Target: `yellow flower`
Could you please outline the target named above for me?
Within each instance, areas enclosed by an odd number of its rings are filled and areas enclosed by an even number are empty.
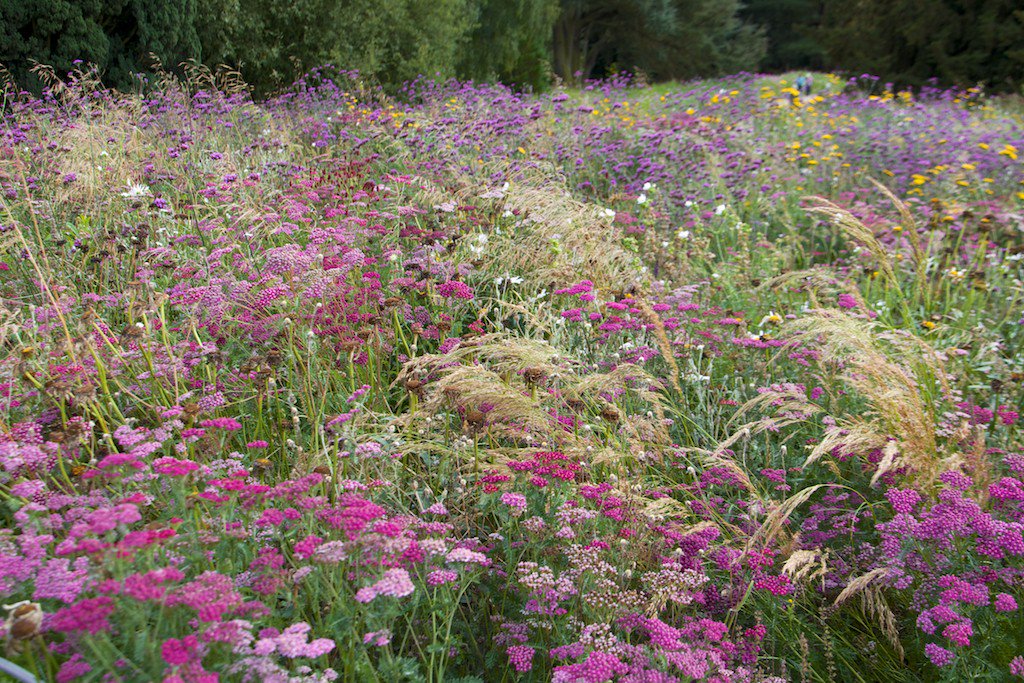
[[[929,330],[932,330],[936,328],[936,323],[930,320],[922,321],[921,326]]]

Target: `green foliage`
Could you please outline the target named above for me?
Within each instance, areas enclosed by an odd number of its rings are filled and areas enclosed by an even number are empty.
[[[675,43],[678,47],[676,61],[670,73],[674,77],[695,77],[699,75],[725,74],[754,69],[765,53],[765,43],[763,31],[755,25],[744,21],[738,16],[743,4],[737,0],[675,0],[676,11],[681,21]]]
[[[979,0],[968,2],[957,0],[868,0],[852,3],[841,0],[750,0],[741,15],[748,20],[765,27],[769,48],[761,66],[774,70],[801,68],[825,68],[872,74],[901,85],[921,85],[933,77],[945,84],[972,85],[982,81],[998,91],[1016,91],[1024,78],[1024,11],[1016,0]]]
[[[358,0],[339,10],[331,23],[335,33],[341,38],[330,52],[330,60],[344,68],[353,68],[386,84],[397,85],[413,79],[420,74],[448,78],[456,75],[456,66],[475,22],[475,8],[472,0]]]
[[[618,67],[629,70],[641,70],[655,79],[686,78],[701,74],[719,74],[755,67],[764,52],[763,36],[754,26],[744,23],[738,16],[741,4],[733,0],[563,0],[561,13],[555,26],[553,52],[554,72],[564,79],[586,78]]]
[[[901,84],[918,85],[933,77],[947,83],[971,84],[984,81],[996,89],[1016,89],[1024,76],[1024,11],[1015,0],[987,0],[976,2],[961,2],[953,0],[931,0],[925,3],[909,0],[884,1],[869,0],[858,4],[834,2],[828,4],[821,36],[832,64],[853,70],[870,72]]]
[[[566,81],[604,75],[618,70],[641,71],[656,80],[693,78],[754,69],[828,68],[876,75],[900,85],[921,85],[934,78],[945,84],[972,85],[981,81],[997,91],[1018,91],[1024,78],[1024,12],[1014,0],[865,0],[856,4],[834,0],[583,0],[167,0],[157,3],[141,0],[0,0],[0,61],[21,85],[39,88],[31,72],[33,62],[51,65],[59,75],[70,70],[75,59],[95,64],[107,85],[130,88],[134,74],[154,66],[152,56],[172,71],[186,60],[237,67],[259,96],[281,89],[312,68],[329,63],[392,89],[420,75],[502,82],[538,89],[545,87],[552,72]]]
[[[197,0],[168,0],[157,3],[134,0],[0,0],[0,60],[18,81],[30,87],[36,85],[30,74],[33,61],[53,66],[58,73],[70,71],[76,58],[97,65],[109,84],[126,88],[131,82],[133,73],[143,71],[151,64],[150,53],[171,68],[187,58],[199,58],[201,54],[196,24]]]
[[[202,8],[200,24],[207,64],[226,64],[239,67],[247,80],[260,94],[286,86],[303,73],[322,64],[331,63],[341,68],[358,70],[365,78],[396,86],[421,74],[449,77],[456,75],[456,67],[475,22],[476,9],[474,0],[384,0],[377,2],[360,0],[338,3],[321,0],[255,0],[251,2],[236,0],[212,0]]]
[[[825,46],[817,39],[815,32],[821,21],[821,3],[811,0],[748,0],[740,15],[754,24],[764,27],[767,41],[767,51],[762,62],[762,67],[774,70],[797,68],[820,68],[825,59]]]
[[[477,0],[479,7],[479,19],[462,54],[459,65],[459,75],[479,81],[496,79],[506,83],[542,87],[548,82],[550,67],[550,40],[553,25],[559,14],[559,3],[555,0]]]

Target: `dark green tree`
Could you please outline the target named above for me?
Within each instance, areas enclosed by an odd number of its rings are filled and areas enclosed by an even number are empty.
[[[830,66],[851,71],[872,73],[902,85],[919,85],[934,77],[943,83],[967,85],[983,81],[996,90],[1018,89],[1024,81],[1024,9],[1018,0],[862,0],[852,3],[829,0],[821,34],[829,56]]]
[[[821,25],[824,9],[822,0],[748,0],[740,15],[752,23],[763,27],[767,43],[767,50],[761,66],[774,71],[798,68],[821,68],[826,58],[824,46],[819,42],[817,32]]]
[[[304,72],[328,62],[342,69],[357,69],[366,78],[393,87],[420,74],[454,76],[477,17],[475,0],[253,0],[206,0],[200,13],[200,31],[208,66],[223,64],[239,68],[246,79],[261,94],[287,85]]]
[[[339,35],[329,56],[333,63],[344,68],[355,68],[385,84],[397,85],[421,75],[447,77],[455,77],[462,52],[478,19],[475,0],[354,0],[335,13],[332,25]]]
[[[187,59],[199,59],[201,55],[196,25],[196,0],[163,0],[156,2],[136,0],[0,0],[0,60],[23,85],[38,85],[30,75],[33,61],[51,66],[59,73],[71,70],[74,60],[79,59],[95,64],[109,84],[125,87],[131,84],[133,73],[144,71],[151,65],[151,53],[167,66],[172,67]]]
[[[478,4],[476,25],[463,49],[458,68],[460,76],[480,81],[497,80],[511,84],[541,88],[548,82],[551,68],[550,48],[552,29],[559,12],[559,0],[477,0]]]
[[[674,78],[691,78],[701,76],[717,75],[756,70],[765,53],[766,43],[762,27],[741,18],[742,4],[740,0],[675,0],[675,6],[679,22],[676,41],[678,47],[671,68],[662,76]]]
[[[562,0],[561,13],[555,25],[553,45],[553,62],[555,73],[567,80],[594,75],[599,66],[617,65],[628,70],[639,69],[656,79],[712,75],[756,67],[764,51],[764,39],[757,28],[742,21],[738,15],[741,6],[738,0]]]
[[[326,61],[332,43],[325,43],[330,33],[329,21],[332,3],[321,0],[204,0],[200,5],[198,27],[205,63],[213,69],[221,65],[239,69],[252,87],[259,93],[266,93],[289,84],[304,71]]]

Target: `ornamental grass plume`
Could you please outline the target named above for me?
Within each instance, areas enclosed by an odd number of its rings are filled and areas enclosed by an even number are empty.
[[[781,570],[795,583],[805,582],[809,583],[820,578],[824,588],[824,580],[829,572],[828,561],[828,551],[822,551],[816,548],[812,550],[800,549],[791,552]]]
[[[637,300],[637,306],[640,310],[652,333],[660,351],[662,360],[669,366],[669,381],[678,396],[682,396],[683,392],[679,382],[680,370],[675,358],[675,352],[667,335],[665,325],[660,315],[652,309],[650,304],[642,297]]]
[[[779,291],[789,288],[794,288],[806,293],[809,299],[809,306],[813,309],[823,308],[819,299],[823,292],[838,291],[837,305],[845,309],[867,309],[864,299],[858,289],[847,282],[832,268],[827,266],[817,266],[809,269],[791,271],[774,276],[766,280],[758,287],[759,291]]]
[[[606,372],[593,372],[579,378],[570,386],[565,388],[566,399],[582,401],[594,405],[602,404],[602,396],[626,396],[647,405],[658,419],[665,419],[668,403],[662,383],[645,369],[638,365],[623,363]]]
[[[781,383],[759,390],[758,395],[741,405],[727,422],[727,426],[753,412],[771,410],[772,414],[746,423],[736,427],[732,435],[717,445],[714,453],[719,456],[742,439],[768,431],[775,431],[788,426],[803,423],[822,413],[823,409],[809,399],[804,386],[791,383]]]
[[[903,465],[911,467],[915,477],[924,482],[931,481],[937,474],[939,462],[936,432],[937,417],[934,403],[926,399],[923,389],[934,381],[944,382],[945,372],[937,354],[921,340],[879,332],[875,326],[835,310],[818,310],[790,323],[784,329],[797,334],[821,353],[821,361],[842,368],[841,379],[866,401],[867,407],[862,416],[844,419],[829,429],[824,438],[812,449],[805,462],[805,468],[840,445],[850,453],[880,447],[888,449],[886,457],[875,472],[875,482],[886,472]],[[895,446],[889,446],[890,439],[895,439]]]
[[[529,370],[543,373],[549,377],[555,377],[564,371],[563,364],[567,362],[560,351],[545,340],[498,333],[492,333],[461,342],[445,354],[421,356],[405,363],[395,382],[402,382],[408,377],[429,372],[431,368],[439,363],[462,362],[480,362],[494,372],[502,374],[522,374]]]
[[[609,238],[610,227],[606,218],[594,207],[572,198],[565,188],[563,181],[538,169],[530,169],[513,180],[503,199],[505,209],[523,217],[517,221],[514,233],[493,241],[494,261],[504,268],[513,267],[538,287],[546,287],[551,283],[566,283],[589,279],[605,291],[623,291],[632,287],[642,287],[645,277],[637,271],[637,257]]]
[[[880,270],[891,287],[902,295],[900,284],[895,272],[890,251],[877,239],[873,230],[866,226],[849,211],[826,199],[819,197],[808,197],[804,199],[812,205],[806,209],[808,213],[822,216],[838,228],[850,239],[866,247],[876,261]]]
[[[897,617],[886,600],[882,591],[883,584],[889,572],[888,568],[880,567],[858,576],[849,581],[833,602],[832,608],[838,607],[854,597],[860,597],[862,610],[865,616],[874,619],[875,623],[886,637],[901,661],[905,656],[905,652],[897,625]]]
[[[437,376],[425,386],[425,397],[418,403],[417,411],[402,418],[403,423],[414,420],[446,414],[453,408],[453,403],[467,412],[467,419],[472,418],[474,426],[481,427],[486,425],[504,433],[514,424],[517,429],[536,434],[545,434],[552,428],[552,418],[543,410],[538,402],[507,383],[500,374],[479,365],[457,365],[439,366],[434,372]],[[435,360],[440,364],[445,356],[431,357],[423,356],[415,361],[420,368],[431,368],[430,361]],[[479,410],[479,406],[488,406],[486,414]],[[567,432],[563,438],[571,441],[572,435]]]

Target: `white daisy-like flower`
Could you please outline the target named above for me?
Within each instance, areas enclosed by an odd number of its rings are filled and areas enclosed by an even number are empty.
[[[152,196],[152,192],[148,186],[143,184],[133,183],[127,187],[126,191],[121,193],[121,196],[128,199],[135,199]]]

